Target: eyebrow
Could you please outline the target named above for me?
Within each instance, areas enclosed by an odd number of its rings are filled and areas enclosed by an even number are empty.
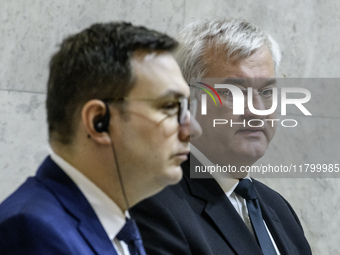
[[[266,79],[265,78],[266,82],[264,85],[264,86],[273,85],[277,83],[277,79],[275,78],[269,78],[271,79]]]
[[[173,90],[169,90],[157,97],[159,99],[176,98],[185,97],[184,94],[181,93],[177,91]]]
[[[226,78],[228,79],[224,79],[221,83],[227,84],[238,85],[245,87],[247,84],[249,80],[254,80],[254,79],[236,78]],[[265,81],[265,83],[261,86],[263,87],[276,84],[277,83],[277,79],[275,78],[265,78],[261,79],[260,77],[260,79]]]
[[[246,82],[247,79],[233,78],[226,78],[228,79],[224,79],[221,83],[236,85],[238,85],[245,86]]]

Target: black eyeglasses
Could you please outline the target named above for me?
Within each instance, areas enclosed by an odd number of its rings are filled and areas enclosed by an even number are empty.
[[[188,112],[190,106],[190,111],[196,112],[196,105],[193,101],[189,103],[189,99],[185,97],[180,97],[172,99],[159,99],[137,98],[131,98],[125,97],[123,98],[113,98],[105,99],[102,101],[108,102],[112,101],[110,102],[116,101],[114,102],[125,101],[136,101],[157,102],[164,102],[164,107],[169,111],[168,115],[171,116],[177,113],[177,117],[179,125],[184,125],[187,120]]]

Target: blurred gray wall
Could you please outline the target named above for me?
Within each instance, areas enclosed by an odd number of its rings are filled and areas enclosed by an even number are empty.
[[[254,1],[250,0],[237,1],[225,0],[196,1],[192,0],[98,0],[94,1],[82,0],[45,0],[1,0],[0,5],[0,177],[0,202],[15,189],[29,176],[33,175],[41,162],[50,151],[47,140],[47,131],[45,107],[45,89],[48,72],[48,64],[50,56],[57,49],[57,45],[69,34],[77,32],[93,23],[121,20],[143,25],[162,31],[174,36],[186,25],[201,18],[218,16],[233,17],[242,17],[259,25],[276,39],[283,51],[283,61],[278,74],[280,77],[297,78],[335,78],[339,76],[340,56],[338,48],[340,44],[340,25],[339,20],[340,2],[336,0],[319,1],[315,0],[287,1],[267,0]],[[340,196],[337,188],[340,183],[340,179],[334,178],[268,178],[261,180],[279,192],[292,204],[301,220],[306,235],[312,247],[314,254],[339,254],[340,204]],[[325,115],[319,114],[315,118],[320,118],[324,126],[311,128],[307,123],[298,133],[280,129],[262,162],[277,162],[284,158],[286,162],[301,155],[305,162],[326,163],[331,154],[332,161],[339,163],[340,150],[338,145],[334,139],[338,139],[339,113],[339,102],[332,102],[333,113]],[[324,94],[324,87],[316,88],[316,93]],[[340,91],[336,85],[331,91],[333,95]],[[308,140],[308,148],[302,145]]]

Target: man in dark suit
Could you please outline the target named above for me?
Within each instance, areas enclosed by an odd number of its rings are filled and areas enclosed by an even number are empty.
[[[191,95],[198,99],[200,112],[196,118],[202,127],[203,135],[190,143],[190,160],[183,163],[184,177],[179,184],[168,187],[158,194],[139,203],[131,211],[144,237],[147,254],[205,255],[234,254],[246,255],[252,254],[312,254],[297,215],[287,201],[278,193],[261,183],[251,178],[244,170],[250,167],[263,156],[275,132],[275,126],[266,120],[276,119],[276,113],[269,111],[276,88],[275,73],[282,58],[277,43],[267,34],[256,26],[242,19],[214,19],[200,21],[189,25],[179,36],[180,46],[176,55],[185,78],[192,88]],[[252,101],[244,100],[241,109],[243,114],[232,114],[238,100],[231,89],[235,87],[243,93],[245,100],[250,94]],[[204,91],[214,88],[214,84],[230,84],[229,88],[216,88],[222,106],[218,106],[219,101],[208,100]],[[254,114],[249,107],[250,103],[256,109],[267,114]],[[224,125],[214,123],[217,118]],[[225,171],[217,171],[218,167]]]
[[[51,59],[46,102],[49,131],[49,141],[53,151],[52,155],[46,158],[38,170],[36,176],[31,177],[0,205],[0,254],[83,254],[145,254],[138,230],[128,213],[129,207],[161,190],[167,185],[177,183],[182,177],[181,163],[186,160],[189,149],[189,132],[194,136],[200,133],[199,127],[190,131],[188,105],[189,89],[171,52],[178,43],[166,35],[127,23],[109,23],[107,24],[96,24],[64,40],[59,50]]]

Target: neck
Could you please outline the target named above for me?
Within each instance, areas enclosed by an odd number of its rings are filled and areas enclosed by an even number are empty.
[[[223,158],[223,162],[219,162],[212,160],[206,155],[200,151],[197,147],[192,144],[191,145],[191,154],[204,166],[215,166],[215,170],[217,170],[217,165],[222,169],[225,171],[221,172],[214,172],[213,176],[215,177],[213,178],[223,178],[240,179],[249,176],[249,173],[245,172],[244,173],[244,169],[250,167],[253,163],[257,162],[252,160],[246,161],[244,160],[241,164],[240,162],[236,160],[226,159],[226,157]]]
[[[85,176],[99,188],[118,205],[122,212],[126,211],[128,207],[123,194],[114,160],[110,148],[107,149],[103,148],[89,148],[89,146],[85,144],[83,146],[63,145],[56,143],[51,143],[52,150],[71,165]],[[82,148],[80,150],[76,148]]]

